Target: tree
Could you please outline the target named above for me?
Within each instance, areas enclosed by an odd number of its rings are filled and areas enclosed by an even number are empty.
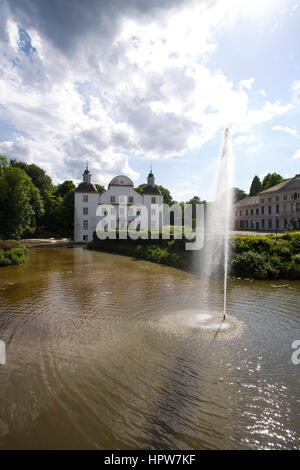
[[[265,190],[266,190],[282,182],[284,179],[282,176],[276,173],[271,173],[273,174],[268,173],[264,178],[262,184],[262,189]]]
[[[232,199],[233,197],[233,203],[235,203],[247,197],[247,195],[245,191],[239,188],[234,187],[232,190],[233,194]]]
[[[261,190],[262,192],[262,184],[260,179],[256,174],[253,179],[250,187],[249,196],[254,196],[260,192]]]
[[[63,199],[65,195],[71,191],[76,189],[75,185],[74,185],[73,181],[67,180],[66,182],[65,180],[62,184],[58,185],[56,190],[55,193],[56,196],[61,196]]]
[[[105,187],[99,184],[95,184],[96,188],[100,194],[104,193],[106,191]]]
[[[24,170],[27,174],[32,180],[33,184],[38,188],[43,199],[45,199],[49,191],[52,192],[54,188],[51,179],[42,168],[34,164],[28,164],[22,161],[10,160],[10,166]]]
[[[163,203],[167,204],[170,206],[176,202],[173,200],[169,190],[160,185],[156,185],[156,186],[160,191],[163,196]],[[142,190],[148,185],[146,184],[142,184],[135,188],[135,189],[138,193],[142,194]]]
[[[0,178],[0,235],[5,238],[19,238],[35,232],[37,218],[41,216],[44,211],[43,202],[38,189],[34,185],[28,175],[22,169],[11,167],[5,167],[1,169]]]
[[[197,204],[206,204],[206,201],[201,201],[201,199],[197,196],[195,196],[186,203],[192,205],[192,218],[195,219],[196,217],[196,208]]]
[[[0,169],[8,166],[8,159],[4,156],[0,155]]]

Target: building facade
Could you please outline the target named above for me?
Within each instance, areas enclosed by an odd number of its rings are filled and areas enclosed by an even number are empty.
[[[300,230],[300,177],[295,177],[286,180],[268,189],[257,194],[256,196],[248,197],[237,202],[234,206],[233,210],[234,226],[235,230],[250,230],[270,232],[292,230]]]
[[[97,189],[91,182],[91,174],[87,167],[83,175],[83,181],[76,190],[74,201],[74,242],[87,242],[92,240],[93,234],[98,224],[104,227],[107,222],[107,218],[112,217],[111,228],[126,229],[130,223],[139,218],[139,226],[140,230],[147,229],[161,230],[162,226],[162,217],[158,217],[158,210],[157,205],[163,204],[163,197],[159,189],[155,184],[155,178],[151,170],[148,176],[147,184],[143,189],[141,194],[134,190],[134,186],[132,180],[126,176],[120,175],[113,178],[109,184],[107,189],[104,193],[100,194]],[[143,211],[146,207],[147,212]]]

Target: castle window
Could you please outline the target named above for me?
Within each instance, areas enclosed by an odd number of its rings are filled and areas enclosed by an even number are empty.
[[[152,197],[151,199],[151,203],[154,204],[156,203],[156,197]]]
[[[261,209],[261,214],[264,214],[264,206],[262,206]]]
[[[83,235],[83,241],[88,241],[88,235],[84,234],[86,235]]]
[[[270,206],[268,206],[268,213],[271,214],[272,212],[272,207]]]
[[[129,196],[128,201],[129,203],[133,203],[133,196]]]
[[[88,229],[88,220],[84,220],[83,223],[83,229],[86,230]]]
[[[259,208],[256,208],[256,215],[259,215]]]
[[[115,203],[115,196],[111,196],[110,199],[111,202],[114,203]]]
[[[88,202],[88,195],[83,195],[83,202],[86,203]]]
[[[88,207],[83,207],[83,215],[88,215]]]
[[[155,209],[151,209],[151,215],[154,216],[156,215],[156,210]]]

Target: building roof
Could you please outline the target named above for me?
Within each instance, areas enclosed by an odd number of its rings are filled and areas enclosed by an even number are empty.
[[[142,194],[159,195],[161,195],[161,193],[157,186],[153,185],[146,185],[142,190]]]
[[[81,193],[93,193],[98,192],[96,188],[93,184],[89,183],[81,182],[83,183],[80,183],[76,190],[76,192]]]
[[[259,197],[257,196],[250,196],[252,197],[247,197],[241,200],[236,202],[234,205],[234,207],[242,207],[248,205],[252,205],[259,204]]]
[[[290,178],[285,180],[278,184],[266,190],[259,192],[256,196],[248,197],[245,198],[239,201],[234,204],[234,207],[242,207],[248,205],[252,205],[259,204],[259,199],[261,196],[280,191],[289,191],[300,190],[300,177],[293,177],[295,178]]]
[[[126,176],[122,175],[120,175],[115,177],[109,182],[108,188],[111,186],[129,186],[133,187],[134,185],[131,179]]]
[[[287,190],[300,189],[300,177],[295,177],[293,178],[285,179],[285,180],[278,184],[265,190],[257,194],[262,195],[264,195],[265,194],[283,190]]]

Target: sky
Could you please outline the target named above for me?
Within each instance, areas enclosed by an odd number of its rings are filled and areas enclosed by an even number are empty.
[[[225,127],[231,130],[235,160],[234,185],[248,192],[252,178],[256,174],[262,178],[269,172],[278,172],[288,179],[300,171],[300,0],[144,0],[0,0],[0,154],[39,165],[50,175],[56,184],[67,180],[80,181],[87,161],[94,183],[106,185],[115,175],[124,174],[133,179],[135,186],[145,182],[151,164],[158,184],[168,188],[175,200],[186,201],[195,195],[212,201],[218,159]]]

